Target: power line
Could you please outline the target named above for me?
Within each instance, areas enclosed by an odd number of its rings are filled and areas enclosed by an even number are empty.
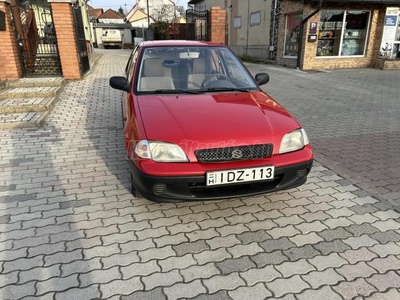
[[[95,8],[105,8],[118,7],[118,8],[120,7],[127,6],[126,2],[122,2],[121,0],[121,4],[108,5],[102,4],[98,4],[102,2],[103,1],[97,1],[89,0],[91,6]]]

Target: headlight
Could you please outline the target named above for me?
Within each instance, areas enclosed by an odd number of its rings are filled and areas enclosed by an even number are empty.
[[[305,145],[309,144],[309,141],[306,133],[304,129],[299,129],[285,135],[282,140],[280,145],[279,154],[281,154],[291,152],[302,149]]]
[[[135,152],[138,156],[142,158],[151,159],[157,162],[187,162],[188,160],[183,150],[177,145],[163,142],[142,140],[137,144],[135,148]]]

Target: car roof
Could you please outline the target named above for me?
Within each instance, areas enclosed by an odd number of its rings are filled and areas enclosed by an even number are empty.
[[[178,47],[185,46],[201,46],[205,47],[210,46],[225,46],[227,45],[210,42],[200,41],[177,40],[176,40],[158,40],[154,41],[147,41],[141,42],[141,46],[143,47],[147,47],[152,46],[152,47],[157,46],[180,46]]]

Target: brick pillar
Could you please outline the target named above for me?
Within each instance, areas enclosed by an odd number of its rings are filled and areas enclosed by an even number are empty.
[[[0,0],[0,11],[5,13],[6,29],[5,31],[0,30],[0,39],[1,43],[0,52],[0,80],[15,80],[21,78],[23,73],[19,55],[18,45],[17,44],[15,30],[12,25],[11,18],[11,6],[10,1],[6,0]]]
[[[226,32],[226,10],[222,9],[219,7],[211,7],[210,14],[210,41],[212,42],[225,44]]]
[[[67,79],[79,79],[81,76],[80,72],[75,32],[73,12],[72,4],[67,0],[49,0],[51,3],[53,17],[53,21],[57,38],[58,48],[61,62],[63,77]]]

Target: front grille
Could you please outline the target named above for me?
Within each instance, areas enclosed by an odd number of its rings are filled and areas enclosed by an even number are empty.
[[[252,145],[231,147],[219,148],[196,150],[195,153],[197,160],[204,163],[218,162],[239,161],[244,160],[259,159],[268,157],[272,155],[273,148],[272,144],[263,144],[259,145]]]

